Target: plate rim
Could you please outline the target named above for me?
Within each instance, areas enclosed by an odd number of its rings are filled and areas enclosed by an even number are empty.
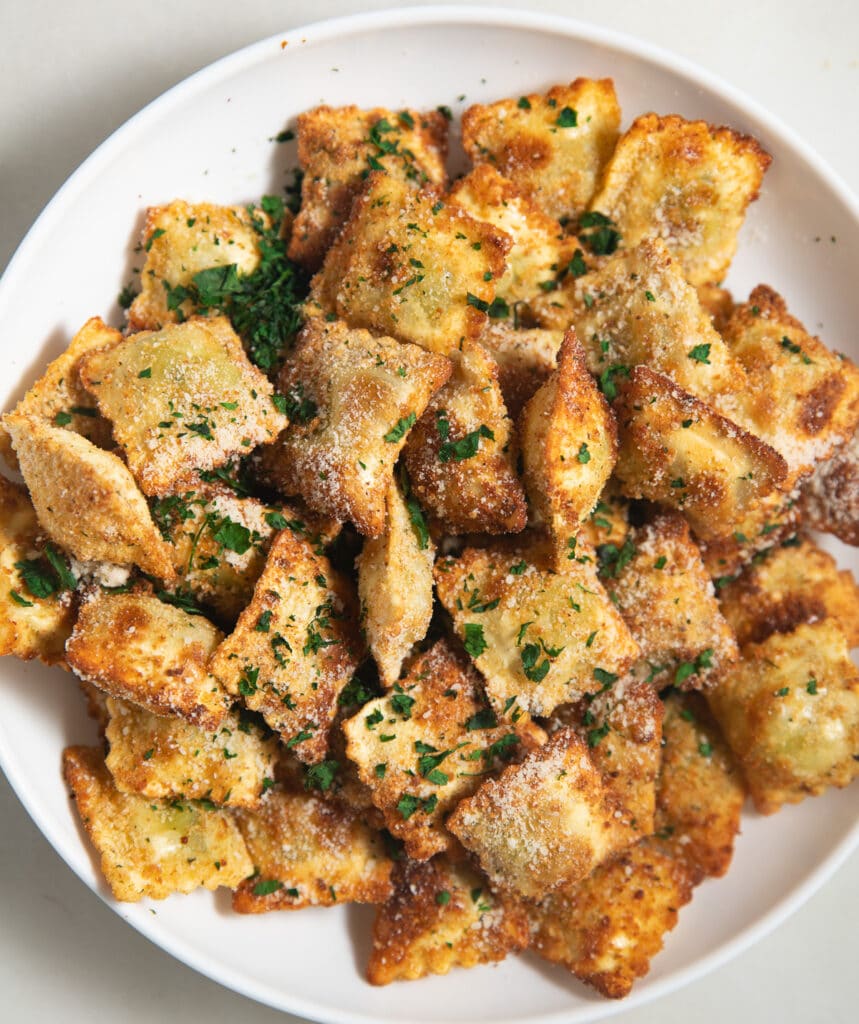
[[[423,5],[358,13],[302,24],[270,35],[223,56],[188,75],[142,107],[102,141],[57,190],[18,244],[0,279],[0,321],[43,236],[50,232],[67,202],[146,126],[172,107],[237,72],[272,57],[272,49],[300,37],[299,46],[310,45],[369,31],[447,25],[481,25],[497,28],[522,28],[606,46],[676,73],[691,84],[708,90],[761,123],[773,137],[808,165],[850,213],[859,226],[859,197],[830,165],[802,136],[759,102],[712,71],[687,58],[628,33],[563,15],[499,7]],[[23,772],[17,772],[13,756],[0,743],[0,765],[18,801],[56,853],[90,891],[137,932],[173,958],[219,984],[257,1002],[325,1024],[377,1024],[373,1015],[332,1008],[277,990],[218,963],[174,935],[155,917],[134,914],[127,905],[118,903],[90,883],[82,869],[63,848],[50,817],[39,812]],[[604,1019],[649,1003],[719,968],[759,941],[800,908],[840,868],[859,845],[859,819],[850,830],[785,898],[712,952],[624,1000],[596,1003],[583,1009],[585,1017],[567,1010],[526,1017],[496,1018],[497,1024],[543,1024]],[[438,1024],[438,1018],[412,1017],[409,1024]]]

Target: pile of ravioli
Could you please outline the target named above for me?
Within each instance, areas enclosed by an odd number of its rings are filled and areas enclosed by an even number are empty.
[[[753,138],[702,122],[646,113],[623,133],[612,81],[581,80],[466,110],[460,129],[471,169],[451,182],[446,167],[450,112],[319,107],[297,118],[301,204],[270,196],[250,209],[178,200],[148,211],[139,249],[142,267],[122,331],[92,318],[2,422],[4,458],[26,486],[0,478],[0,652],[64,667],[79,681],[103,741],[64,751],[64,777],[117,900],[229,887],[239,914],[364,902],[378,905],[367,977],[375,985],[496,961],[527,947],[610,997],[623,997],[644,973],[699,883],[727,871],[746,795],[766,815],[859,775],[859,679],[848,652],[859,640],[858,586],[811,537],[813,528],[859,544],[859,372],[807,331],[766,284],[739,303],[722,287],[748,203],[757,198],[770,158]]]

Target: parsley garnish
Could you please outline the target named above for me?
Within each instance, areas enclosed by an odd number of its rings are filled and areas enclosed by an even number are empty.
[[[587,464],[591,460],[591,455],[588,448],[588,444],[585,442],[581,443],[577,456],[578,461],[583,464]]]
[[[485,438],[491,440],[495,440],[493,431],[484,424],[469,433],[455,442],[446,441],[439,447],[438,456],[440,462],[445,463],[452,461],[460,462],[475,456],[478,452],[481,438]]]
[[[332,759],[320,762],[305,769],[304,788],[308,790],[316,788],[324,792],[330,789],[335,779],[340,766],[337,760]]]
[[[464,641],[464,647],[468,654],[475,658],[479,658],[488,646],[483,634],[483,625],[471,623],[466,623],[464,627],[465,636]]]
[[[621,241],[622,237],[610,217],[596,211],[583,213],[579,221],[579,237],[595,255],[609,255],[615,252]],[[580,229],[592,229],[586,232]]]
[[[273,894],[283,888],[283,883],[277,880],[270,879],[257,882],[253,889],[253,895],[258,896],[265,896]]]
[[[577,127],[577,110],[566,106],[561,109],[555,122],[557,126],[564,128]]]
[[[388,443],[396,443],[401,440],[416,422],[416,413],[413,411],[406,416],[399,419],[393,428],[384,435],[384,441]]]
[[[710,364],[709,356],[711,347],[711,343],[703,343],[695,346],[688,352],[688,357],[694,361],[704,364]]]

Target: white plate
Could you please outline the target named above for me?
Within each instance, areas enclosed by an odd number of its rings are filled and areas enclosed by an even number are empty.
[[[775,157],[762,197],[750,213],[728,284],[741,296],[762,280],[787,295],[792,310],[831,345],[859,358],[855,332],[859,311],[853,268],[859,265],[859,203],[802,143],[749,100],[685,62],[617,34],[558,18],[484,9],[442,8],[384,12],[320,24],[261,42],[202,71],[145,109],[96,151],[56,196],[22,244],[0,285],[3,356],[0,365],[0,407],[7,408],[88,317],[97,314],[119,321],[115,298],[137,260],[131,252],[145,206],[178,197],[234,203],[281,190],[295,149],[269,141],[302,110],[319,103],[454,108],[541,88],[582,75],[614,77],[627,122],[646,110],[700,117],[754,134]],[[747,813],[728,877],[701,886],[650,972],[622,1005],[601,1000],[569,976],[529,955],[489,968],[375,990],[362,981],[373,909],[352,907],[246,917],[231,914],[227,895],[199,893],[154,904],[112,904],[69,803],[58,769],[63,746],[95,738],[75,685],[66,674],[5,659],[0,670],[0,764],[37,825],[78,876],[140,932],[190,966],[259,1001],[325,1022],[571,1022],[597,1019],[658,996],[711,969],[746,947],[798,907],[859,843],[859,785],[789,809],[768,820]],[[857,555],[833,543],[844,565],[859,567]]]

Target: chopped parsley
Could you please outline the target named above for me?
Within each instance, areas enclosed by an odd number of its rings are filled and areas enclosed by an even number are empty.
[[[606,215],[596,211],[585,212],[580,218],[578,236],[595,255],[609,255],[615,252],[623,238],[611,219]]]
[[[481,438],[495,440],[494,432],[483,423],[480,427],[468,433],[457,441],[444,441],[438,450],[438,458],[440,462],[445,463],[452,461],[459,462],[474,457],[478,452]]]
[[[313,764],[305,769],[304,788],[308,790],[315,789],[325,792],[329,790],[333,784],[340,766],[337,760],[332,759]]]
[[[577,127],[577,111],[570,107],[566,106],[561,109],[555,122],[558,127],[566,128]]]
[[[384,435],[384,441],[388,443],[396,443],[403,439],[406,434],[416,422],[416,413],[413,411],[406,416],[399,419],[393,428]]]
[[[465,636],[464,639],[464,645],[465,649],[470,656],[475,659],[479,658],[488,646],[483,634],[483,625],[471,623],[466,623],[464,627]]]
[[[704,343],[694,346],[688,353],[688,358],[699,363],[710,365],[710,361],[709,357],[711,348],[711,343]]]

